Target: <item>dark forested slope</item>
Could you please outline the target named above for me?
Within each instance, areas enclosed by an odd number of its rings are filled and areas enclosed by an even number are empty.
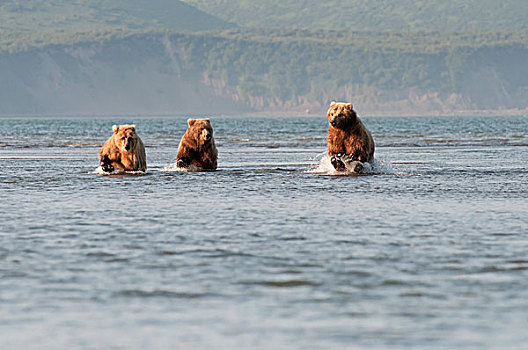
[[[528,13],[528,1],[518,0],[394,0],[390,1],[384,0],[265,0],[258,1],[245,0],[182,0],[204,11],[244,27],[350,30],[395,31],[470,31],[515,30],[528,29],[526,17]]]
[[[361,105],[363,110],[373,113],[417,114],[422,113],[450,113],[463,110],[523,109],[528,107],[528,42],[526,34],[512,32],[469,34],[350,32],[314,31],[265,31],[229,30],[221,33],[173,34],[157,32],[99,36],[74,43],[33,48],[0,55],[0,78],[7,82],[0,89],[0,111],[15,112],[61,111],[66,112],[173,112],[177,111],[216,112],[258,110],[320,113],[331,100],[348,100]]]
[[[62,33],[82,33],[96,30],[103,31],[145,30],[150,28],[177,31],[187,31],[208,30],[233,27],[234,25],[197,9],[181,1],[175,0],[58,0],[52,1],[40,0],[2,0],[0,4],[0,31],[18,34],[30,34],[34,36],[45,32],[49,36]]]
[[[187,4],[176,0],[55,0],[5,0],[0,5],[0,113],[84,112],[109,113],[207,112],[256,111],[287,113],[320,113],[332,99],[352,101],[371,113],[411,114],[493,110],[525,110],[528,106],[528,31],[524,17],[528,2],[479,0],[353,1],[274,0],[256,1],[186,0]]]

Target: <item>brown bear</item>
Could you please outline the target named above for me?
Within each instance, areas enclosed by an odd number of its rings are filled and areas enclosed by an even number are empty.
[[[126,170],[137,170],[146,171],[147,167],[145,149],[143,143],[137,134],[135,125],[113,125],[113,134],[103,145],[99,152],[100,165],[104,172],[112,172],[116,166],[117,167]]]
[[[217,151],[213,136],[213,130],[209,118],[204,119],[188,119],[188,128],[182,138],[177,151],[176,165],[181,168],[188,168],[192,166],[196,167],[202,170],[215,170],[217,167]]]
[[[354,110],[351,103],[342,103],[332,102],[328,111],[327,116],[329,124],[327,145],[328,143],[328,154],[334,168],[338,171],[343,171],[347,169],[347,165],[355,172],[360,172],[363,168],[363,163],[373,161],[375,148],[373,139],[370,133],[361,121]]]

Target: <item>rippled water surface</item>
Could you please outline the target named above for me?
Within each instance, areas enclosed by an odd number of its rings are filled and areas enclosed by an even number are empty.
[[[186,117],[136,117],[0,119],[0,349],[166,349],[170,348],[427,349],[522,349],[528,342],[528,117],[362,118],[376,140],[378,168],[369,175],[343,176],[325,172],[326,118],[212,118],[219,157],[217,172],[180,172],[172,168],[179,139],[186,128]],[[114,123],[134,123],[147,148],[148,173],[140,176],[97,176],[97,150],[110,135]]]

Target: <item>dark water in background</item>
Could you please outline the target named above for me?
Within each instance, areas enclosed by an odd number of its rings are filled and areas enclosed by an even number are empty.
[[[121,117],[101,119],[0,119],[0,349],[240,348],[453,349],[520,349],[528,346],[528,117],[363,118],[376,140],[380,173],[363,176],[329,176],[324,170],[326,118],[212,118],[219,155],[218,172],[196,173],[165,171],[174,162],[177,144],[186,127],[186,118]],[[148,172],[145,176],[96,176],[97,150],[110,135],[112,123],[135,123],[147,148]]]

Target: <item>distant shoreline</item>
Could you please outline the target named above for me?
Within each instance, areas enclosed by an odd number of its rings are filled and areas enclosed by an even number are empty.
[[[0,113],[0,119],[21,118],[19,119],[32,118],[60,119],[79,118],[132,118],[136,117],[145,118],[183,118],[205,116],[235,118],[261,118],[265,117],[284,118],[300,118],[304,117],[309,118],[325,117],[327,112],[315,113],[306,113],[290,110],[279,111],[271,110],[265,111],[237,112],[203,113],[169,112],[150,113],[142,112],[105,113],[71,112],[22,113]],[[358,106],[360,117],[422,117],[473,117],[477,116],[490,117],[503,116],[512,117],[517,116],[528,117],[528,109],[522,110],[459,110],[448,113],[431,111],[429,112],[414,112],[410,111],[393,113],[377,111],[365,111],[361,112],[361,107]]]

